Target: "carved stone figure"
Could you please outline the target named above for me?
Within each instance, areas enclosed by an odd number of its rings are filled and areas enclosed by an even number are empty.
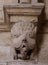
[[[15,56],[14,54],[14,60],[15,58],[18,59],[31,59],[32,56],[30,55],[34,54],[34,52],[36,45],[36,40],[35,42],[36,34],[36,30],[37,28],[35,20],[31,20],[33,21],[26,21],[28,22],[20,21],[19,22],[14,24],[11,30],[12,38],[13,38],[12,41],[13,43],[12,44],[14,48],[15,54],[14,52]]]

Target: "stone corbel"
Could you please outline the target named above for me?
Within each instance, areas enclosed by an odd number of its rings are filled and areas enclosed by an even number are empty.
[[[43,3],[38,3],[37,0],[32,0],[31,4],[27,4],[25,5],[25,4],[17,4],[17,5],[5,5],[3,6],[3,10],[4,10],[4,24],[6,25],[0,29],[2,31],[10,31],[10,24],[11,24],[10,19],[11,16],[32,16],[32,17],[38,17],[41,13],[44,6],[44,5]],[[17,12],[17,9],[19,11],[19,10],[22,10],[22,12]],[[5,27],[6,26],[6,27]]]

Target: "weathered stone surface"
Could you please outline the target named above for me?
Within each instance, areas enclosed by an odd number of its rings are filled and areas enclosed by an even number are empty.
[[[33,34],[33,32],[36,33],[35,31],[37,30],[37,24],[35,23],[37,23],[36,19],[32,19],[31,21],[23,21],[25,20],[21,21],[23,20],[18,20],[18,23],[14,24],[12,28],[11,27],[11,32],[12,36],[17,35],[18,36],[27,32],[32,31]],[[36,24],[36,25],[35,26],[35,24]],[[33,31],[33,29],[34,29],[34,30]]]
[[[11,47],[7,46],[0,46],[0,61],[6,61],[13,60],[13,58],[11,54]]]
[[[32,61],[27,60],[29,61],[17,60],[9,63],[7,64],[9,65],[34,65],[36,64],[32,63]]]
[[[41,62],[35,63],[37,62],[26,60],[28,61],[19,60],[14,61],[8,62],[8,65],[46,65],[48,64],[39,63]]]
[[[43,45],[42,45],[43,47],[41,48],[40,54],[39,54],[39,60],[42,62],[43,61],[44,63],[47,63],[47,65],[48,65],[48,44],[47,44],[48,43],[48,35],[46,35],[44,36]],[[6,32],[5,35],[3,35],[2,34],[0,35],[0,40],[2,41],[0,42],[0,45],[9,45],[10,44],[10,41],[7,38],[4,37],[8,34]],[[18,2],[17,0],[13,0],[13,1],[11,0],[9,1],[9,0],[0,0],[1,5],[0,6],[1,9],[0,10],[2,10],[3,7],[3,5],[5,1],[5,4],[13,4],[13,3],[16,4],[16,1]],[[45,0],[46,1],[46,5],[47,7],[45,9],[46,10],[46,15],[48,19],[48,14],[47,13],[48,13],[48,1],[47,0]],[[37,2],[37,0],[34,0],[35,2]],[[1,14],[1,17],[3,18]],[[0,22],[1,22],[1,19],[0,19]],[[2,37],[3,39],[1,40]],[[5,40],[3,41],[3,39]],[[42,65],[44,65],[43,63]],[[41,64],[38,64],[41,65]],[[19,19],[20,20],[20,18]],[[6,41],[4,42],[4,41]],[[1,42],[3,42],[1,43]],[[1,12],[1,11],[0,12]],[[23,19],[24,19],[24,18]],[[27,20],[28,20],[28,19]],[[3,20],[4,21],[4,20]],[[14,20],[13,21],[14,21]],[[15,20],[16,21],[16,20]],[[48,30],[48,29],[47,29]],[[4,38],[5,38],[5,39]],[[8,41],[9,41],[9,42]],[[6,42],[6,43],[5,43]],[[9,44],[8,43],[9,43]],[[46,65],[46,64],[45,64]]]
[[[45,6],[45,8],[46,18],[48,21],[48,0],[44,0]]]
[[[12,34],[12,37],[13,39],[12,38],[13,46],[14,48],[16,48],[16,50],[19,49],[20,52],[20,54],[19,53],[16,53],[18,55],[18,58],[21,58],[21,59],[28,59],[30,57],[30,55],[27,55],[30,54],[28,53],[30,49],[32,51],[31,49],[34,49],[36,44],[35,38],[36,38],[37,23],[35,19],[32,19],[31,21],[23,21],[21,20],[21,21],[19,20],[18,23],[15,23],[11,29],[11,34]],[[23,40],[25,40],[25,42]],[[30,59],[32,59],[32,57]],[[29,40],[31,40],[29,41]],[[24,47],[23,46],[24,46]],[[34,51],[34,50],[33,50]],[[25,52],[26,51],[26,52]],[[35,51],[36,52],[36,51]],[[31,53],[31,52],[30,52]],[[28,53],[28,54],[27,53]]]
[[[20,0],[20,3],[25,3],[23,4],[27,3],[26,4],[31,2],[29,1],[31,0]]]
[[[4,32],[0,33],[0,46],[12,46],[10,45],[11,43],[11,33],[9,32]]]
[[[16,4],[18,3],[18,0],[0,0],[0,13],[2,13],[3,9],[3,5],[6,5],[9,4],[7,5]],[[4,13],[0,15],[0,20],[1,18],[1,17],[4,18]],[[0,21],[1,23],[5,21],[3,20],[5,19],[1,20]]]
[[[11,16],[10,18],[10,22],[16,22],[16,23],[22,20],[23,21],[28,21],[26,22],[31,21],[33,20],[31,19],[35,19],[37,23],[37,17],[35,16]]]
[[[43,37],[41,49],[39,55],[39,61],[44,63],[48,64],[48,34],[44,34]],[[41,37],[41,34],[40,35]]]
[[[0,62],[0,65],[6,65],[8,64],[4,62]]]
[[[40,62],[37,63],[32,61],[27,60],[29,61],[17,60],[16,61],[12,60],[14,61],[4,62],[0,62],[0,65],[48,65],[48,64],[44,64]]]

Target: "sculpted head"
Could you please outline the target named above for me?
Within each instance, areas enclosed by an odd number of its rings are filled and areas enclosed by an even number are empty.
[[[35,46],[35,38],[34,34],[35,34],[36,27],[33,26],[35,25],[31,22],[18,22],[20,23],[16,23],[13,27],[12,26],[11,33],[13,37],[13,41],[12,39],[13,43],[13,46],[15,49],[17,56],[17,58],[24,59],[29,59],[31,54],[32,53]]]

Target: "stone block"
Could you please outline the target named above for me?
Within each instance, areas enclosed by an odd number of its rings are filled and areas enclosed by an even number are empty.
[[[35,16],[11,16],[10,18],[10,22],[17,22],[22,20],[23,21],[30,21],[35,20],[37,23],[37,17]]]
[[[4,62],[0,62],[0,65],[6,65],[8,64]]]
[[[21,60],[17,60],[15,61],[9,62],[8,65],[34,65],[36,64],[32,63],[33,62],[28,60],[28,61]]]
[[[47,64],[48,65],[48,34],[45,34],[43,35],[42,46],[41,46],[41,49],[39,54],[39,60],[40,62],[44,63],[45,65]],[[41,36],[42,34],[39,34]],[[45,63],[47,63],[45,64]]]
[[[7,46],[8,47],[9,45],[9,48],[12,42],[11,41],[11,33],[9,32],[3,32],[1,33],[0,34],[0,46]],[[6,26],[2,25],[0,25],[0,29],[6,28]]]
[[[2,61],[6,61],[13,60],[13,58],[11,54],[11,47],[9,46],[0,46],[0,63]]]
[[[30,3],[32,1],[30,0],[20,0],[20,3],[25,3],[23,4],[27,3]]]
[[[48,0],[44,0],[45,6],[45,10],[46,18],[48,21]]]

